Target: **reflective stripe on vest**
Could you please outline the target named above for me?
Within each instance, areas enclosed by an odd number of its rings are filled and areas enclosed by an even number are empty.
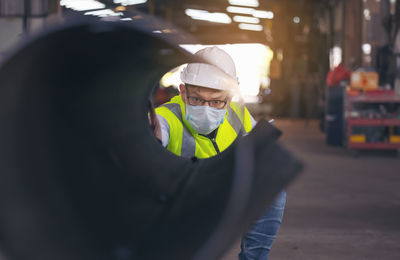
[[[195,156],[199,158],[208,158],[217,154],[216,150],[212,144],[211,140],[195,132],[184,118],[184,109],[185,105],[180,96],[176,96],[169,102],[157,108],[155,112],[165,118],[169,125],[170,131],[170,138],[167,149],[177,155],[189,158]],[[215,141],[218,147],[221,152],[227,148],[236,138],[240,134],[248,133],[251,129],[251,120],[250,115],[247,109],[239,115],[238,115],[242,110],[238,104],[232,102],[230,107],[227,110],[226,120],[219,127]],[[243,130],[243,121],[245,126]],[[244,120],[240,119],[243,118],[244,113]]]
[[[187,157],[191,157],[195,156],[195,152],[196,142],[194,138],[187,128],[183,126],[182,145],[181,156]],[[180,105],[175,103],[169,103],[162,105],[166,107],[173,113],[179,120],[182,118],[182,114],[181,110]]]

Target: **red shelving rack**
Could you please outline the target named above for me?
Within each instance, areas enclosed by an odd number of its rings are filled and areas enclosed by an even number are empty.
[[[351,141],[352,131],[353,127],[372,127],[376,126],[387,127],[400,127],[400,118],[373,118],[351,117],[354,110],[354,105],[358,103],[368,103],[366,104],[377,103],[379,104],[398,103],[400,107],[400,95],[396,95],[393,91],[378,91],[380,92],[369,93],[361,93],[357,95],[346,95],[345,108],[345,118],[347,126],[347,148],[356,151],[362,149],[379,149],[396,150],[400,151],[400,142],[355,142]]]

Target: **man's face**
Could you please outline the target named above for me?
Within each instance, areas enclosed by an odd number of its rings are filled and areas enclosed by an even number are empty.
[[[185,104],[194,105],[200,105],[204,101],[210,101],[203,104],[205,106],[211,106],[215,108],[222,109],[226,109],[230,104],[231,99],[227,91],[218,90],[209,88],[190,85],[186,84],[187,85],[180,84],[180,90],[183,100]]]

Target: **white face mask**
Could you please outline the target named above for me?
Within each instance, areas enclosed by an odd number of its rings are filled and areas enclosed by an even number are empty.
[[[226,111],[225,109],[218,109],[207,106],[196,106],[186,105],[186,119],[196,132],[200,134],[206,135],[210,133],[214,130],[219,127],[219,125],[223,123],[225,117]]]

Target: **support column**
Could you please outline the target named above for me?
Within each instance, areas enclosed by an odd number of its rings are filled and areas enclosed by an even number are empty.
[[[346,50],[344,54],[343,60],[345,67],[352,68],[360,67],[362,64],[362,26],[362,0],[348,0],[344,2],[346,6],[345,10],[344,43],[344,49]]]

